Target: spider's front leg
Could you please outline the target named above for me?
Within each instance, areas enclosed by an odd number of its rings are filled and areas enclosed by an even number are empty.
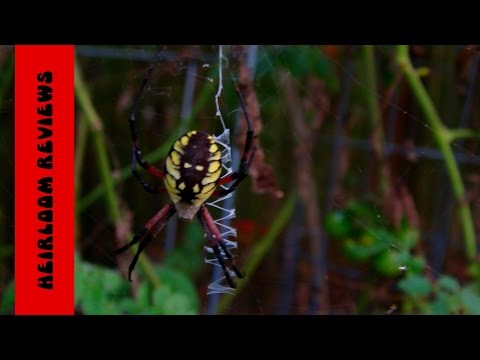
[[[169,219],[175,214],[176,210],[174,204],[171,202],[166,205],[154,216],[150,219],[147,223],[134,237],[130,242],[121,248],[115,250],[116,254],[120,254],[128,249],[137,243],[140,242],[136,253],[130,264],[129,269],[128,277],[131,282],[131,274],[133,271],[138,260],[140,255],[148,244],[151,241],[155,238],[164,226]]]
[[[132,140],[132,162],[131,171],[143,187],[150,193],[157,193],[162,191],[162,187],[149,185],[137,169],[137,163],[150,174],[162,179],[164,176],[164,172],[149,163],[143,158],[142,153],[137,136],[136,121],[136,117],[140,103],[143,97],[145,90],[146,89],[155,66],[150,66],[147,72],[139,92],[135,98],[129,119],[130,128]]]
[[[219,230],[207,208],[203,205],[198,212],[197,215],[206,234],[207,240],[209,244],[212,248],[223,270],[228,283],[231,288],[236,288],[236,284],[231,277],[229,267],[233,271],[238,278],[244,278],[245,274],[238,269],[234,259],[227,247],[225,242],[222,238]],[[222,250],[226,257],[226,260],[222,254]]]
[[[254,144],[255,136],[251,121],[248,114],[243,97],[238,88],[237,84],[233,82],[235,90],[240,101],[241,106],[243,110],[247,125],[247,129],[244,148],[238,170],[229,175],[219,179],[217,185],[224,185],[231,182],[234,183],[224,190],[223,188],[218,190],[218,195],[223,196],[235,191],[237,187],[248,175],[250,167],[256,151],[256,144]]]

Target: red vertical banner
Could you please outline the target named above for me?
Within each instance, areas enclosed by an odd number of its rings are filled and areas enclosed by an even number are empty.
[[[24,315],[66,315],[74,313],[74,45],[33,45],[15,46],[15,314]]]

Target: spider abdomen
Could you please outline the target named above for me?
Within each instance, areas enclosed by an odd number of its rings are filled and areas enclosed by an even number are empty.
[[[212,194],[215,190],[222,171],[221,160],[221,152],[213,137],[207,133],[202,131],[189,131],[180,137],[174,144],[170,150],[164,167],[165,177],[165,186],[173,202],[177,205],[180,214],[179,206],[184,207],[190,205],[197,210]]]

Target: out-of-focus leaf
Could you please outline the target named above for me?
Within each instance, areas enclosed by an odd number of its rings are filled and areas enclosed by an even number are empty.
[[[10,281],[6,287],[3,296],[0,306],[0,314],[13,314],[14,310],[14,293],[15,295],[14,286],[14,282]]]
[[[442,276],[438,279],[437,284],[440,289],[445,291],[449,293],[455,293],[459,291],[460,287],[456,279],[450,276],[445,275],[447,276]]]
[[[407,227],[400,230],[396,232],[395,236],[396,242],[402,249],[409,250],[413,248],[417,243],[419,238],[419,234],[418,230],[411,228]]]
[[[324,80],[327,88],[330,93],[338,92],[339,86],[339,82],[333,66],[330,59],[325,54],[320,47],[312,46],[297,46],[289,46],[281,50],[279,58],[278,64],[286,69],[295,77],[300,79],[312,75],[316,76]]]
[[[150,299],[152,290],[148,283],[144,282],[139,285],[137,293],[136,303],[140,305],[141,306],[147,307],[150,303]]]
[[[176,294],[172,295],[168,297],[163,305],[164,310],[165,314],[188,315],[192,315],[197,312],[192,308],[192,301],[183,294]]]
[[[104,314],[119,314],[120,312],[118,305],[124,297],[129,296],[129,287],[126,281],[122,278],[120,274],[116,271],[82,261],[78,256],[76,262],[75,296],[76,300],[76,306],[81,308],[82,312],[85,314],[99,315]]]
[[[408,295],[416,298],[423,297],[429,294],[432,290],[432,286],[430,282],[424,277],[417,274],[409,274],[399,282],[399,288]]]
[[[446,315],[451,314],[451,309],[450,309],[448,296],[445,293],[442,292],[438,293],[435,299],[432,303],[430,307],[431,312],[430,313],[434,315]]]
[[[172,294],[168,285],[164,285],[159,288],[155,289],[152,296],[153,304],[155,306],[160,310],[161,309],[163,310],[164,305]]]
[[[376,271],[382,275],[386,276],[393,277],[400,275],[404,271],[408,270],[407,265],[410,260],[411,256],[408,252],[402,251],[392,248],[384,251],[375,257],[373,261],[374,265]]]
[[[150,306],[149,304],[145,305],[141,304],[134,299],[132,298],[125,298],[118,302],[118,310],[120,314],[141,314],[142,310],[147,308]]]
[[[194,312],[198,312],[200,307],[198,296],[196,290],[188,277],[181,273],[172,269],[166,267],[162,267],[157,270],[158,276],[162,284],[168,284],[173,294],[183,294],[190,302],[190,307]]]
[[[187,227],[185,234],[185,241],[168,255],[164,262],[166,266],[180,271],[190,276],[198,273],[203,263],[204,256],[203,252],[204,238],[202,226],[197,222],[192,222]]]
[[[462,289],[460,295],[462,303],[465,309],[467,314],[476,315],[480,315],[480,296],[473,286],[469,286]]]
[[[426,264],[426,261],[424,257],[420,256],[413,256],[409,258],[411,259],[407,262],[407,271],[410,272],[414,273],[421,274],[425,268]]]
[[[347,258],[352,261],[360,263],[365,261],[370,258],[375,256],[388,248],[387,243],[384,243],[373,237],[368,234],[364,234],[360,239],[347,239],[344,243],[343,250]]]

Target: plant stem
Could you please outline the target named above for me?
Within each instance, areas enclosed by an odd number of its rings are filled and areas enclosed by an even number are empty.
[[[151,163],[153,163],[165,157],[174,141],[191,126],[194,118],[210,99],[214,90],[212,83],[206,82],[200,92],[190,115],[180,122],[178,129],[167,139],[163,145],[145,156],[145,160]],[[103,195],[106,191],[105,184],[101,183],[80,200],[77,206],[79,213],[83,212]],[[113,179],[114,183],[118,183],[127,179],[132,175],[131,170],[131,166],[128,165],[121,169],[118,176]],[[214,78],[217,76],[213,72],[209,78]]]
[[[88,125],[87,121],[86,116],[82,113],[79,117],[77,129],[77,136],[75,146],[75,168],[74,172],[75,176],[75,198],[76,200],[80,199],[81,195],[82,187],[82,173],[88,135]],[[80,222],[78,209],[76,206],[75,213],[75,243],[78,244],[78,235],[80,232]]]
[[[117,226],[122,220],[119,203],[115,191],[115,185],[105,143],[105,138],[103,130],[103,124],[94,107],[88,90],[80,69],[76,63],[75,68],[75,94],[79,104],[89,124],[93,139],[99,168],[104,188],[107,209],[110,220]],[[139,258],[140,265],[144,271],[147,278],[155,288],[160,286],[160,281],[156,275],[153,267],[145,256]],[[136,250],[132,248],[133,253]],[[130,233],[128,236],[131,237]]]
[[[460,129],[450,129],[448,133],[450,142],[453,141],[461,139],[470,138],[475,138],[480,139],[480,131],[475,130],[471,129],[462,129],[458,128]]]
[[[380,189],[383,195],[388,191],[389,181],[388,169],[386,163],[384,147],[385,143],[380,105],[378,100],[377,77],[376,78],[375,64],[374,47],[371,45],[365,45],[362,47],[363,53],[363,62],[365,74],[366,100],[367,109],[371,127],[371,137],[373,140],[373,148],[379,163],[380,171]]]
[[[10,266],[13,266],[11,258],[14,252],[13,233],[14,224],[12,215],[14,196],[10,192],[13,187],[14,166],[12,165],[14,160],[13,149],[13,102],[7,102],[8,96],[13,96],[12,92],[14,73],[14,57],[13,50],[5,50],[6,57],[5,61],[0,68],[0,109],[2,116],[0,124],[0,131],[2,150],[0,156],[4,168],[1,181],[3,186],[0,202],[0,305],[3,299],[3,284],[7,284],[7,280],[12,274],[9,270]]]
[[[465,131],[462,129],[452,130],[448,130],[442,122],[428,94],[410,60],[407,45],[398,45],[397,50],[396,59],[398,64],[405,76],[413,93],[416,98],[421,109],[433,132],[434,137],[443,156],[446,168],[453,190],[455,196],[459,206],[459,214],[464,236],[467,257],[472,260],[476,254],[476,242],[471,210],[466,200],[465,189],[457,163],[449,142],[460,134],[465,135]]]
[[[13,51],[8,51],[5,62],[1,70],[0,75],[0,105],[3,106],[4,98],[9,93],[12,85],[12,81],[14,76],[14,56]]]
[[[248,258],[248,260],[244,267],[245,272],[247,276],[244,280],[239,282],[234,296],[224,296],[219,303],[218,310],[219,314],[223,313],[231,304],[235,296],[239,294],[248,283],[248,282],[253,276],[257,268],[267,253],[271,248],[275,240],[279,235],[281,231],[286,225],[292,215],[297,199],[297,194],[292,192],[279,211],[275,220],[271,226],[268,232],[257,244]]]
[[[77,135],[75,147],[75,171],[76,179],[79,180],[81,179],[85,154],[86,146],[88,135],[88,126],[86,117],[83,113],[79,117],[77,129]],[[75,187],[77,194],[77,198],[79,197],[82,185],[81,181],[75,181]]]
[[[373,130],[380,129],[379,133],[380,137],[379,139],[383,145],[384,140],[383,137],[383,133],[381,125],[381,113],[378,101],[377,80],[375,70],[375,66],[374,47],[371,45],[365,45],[362,47],[363,51],[363,59],[365,75],[365,86],[367,90],[367,94],[366,98],[367,108],[372,129]]]

